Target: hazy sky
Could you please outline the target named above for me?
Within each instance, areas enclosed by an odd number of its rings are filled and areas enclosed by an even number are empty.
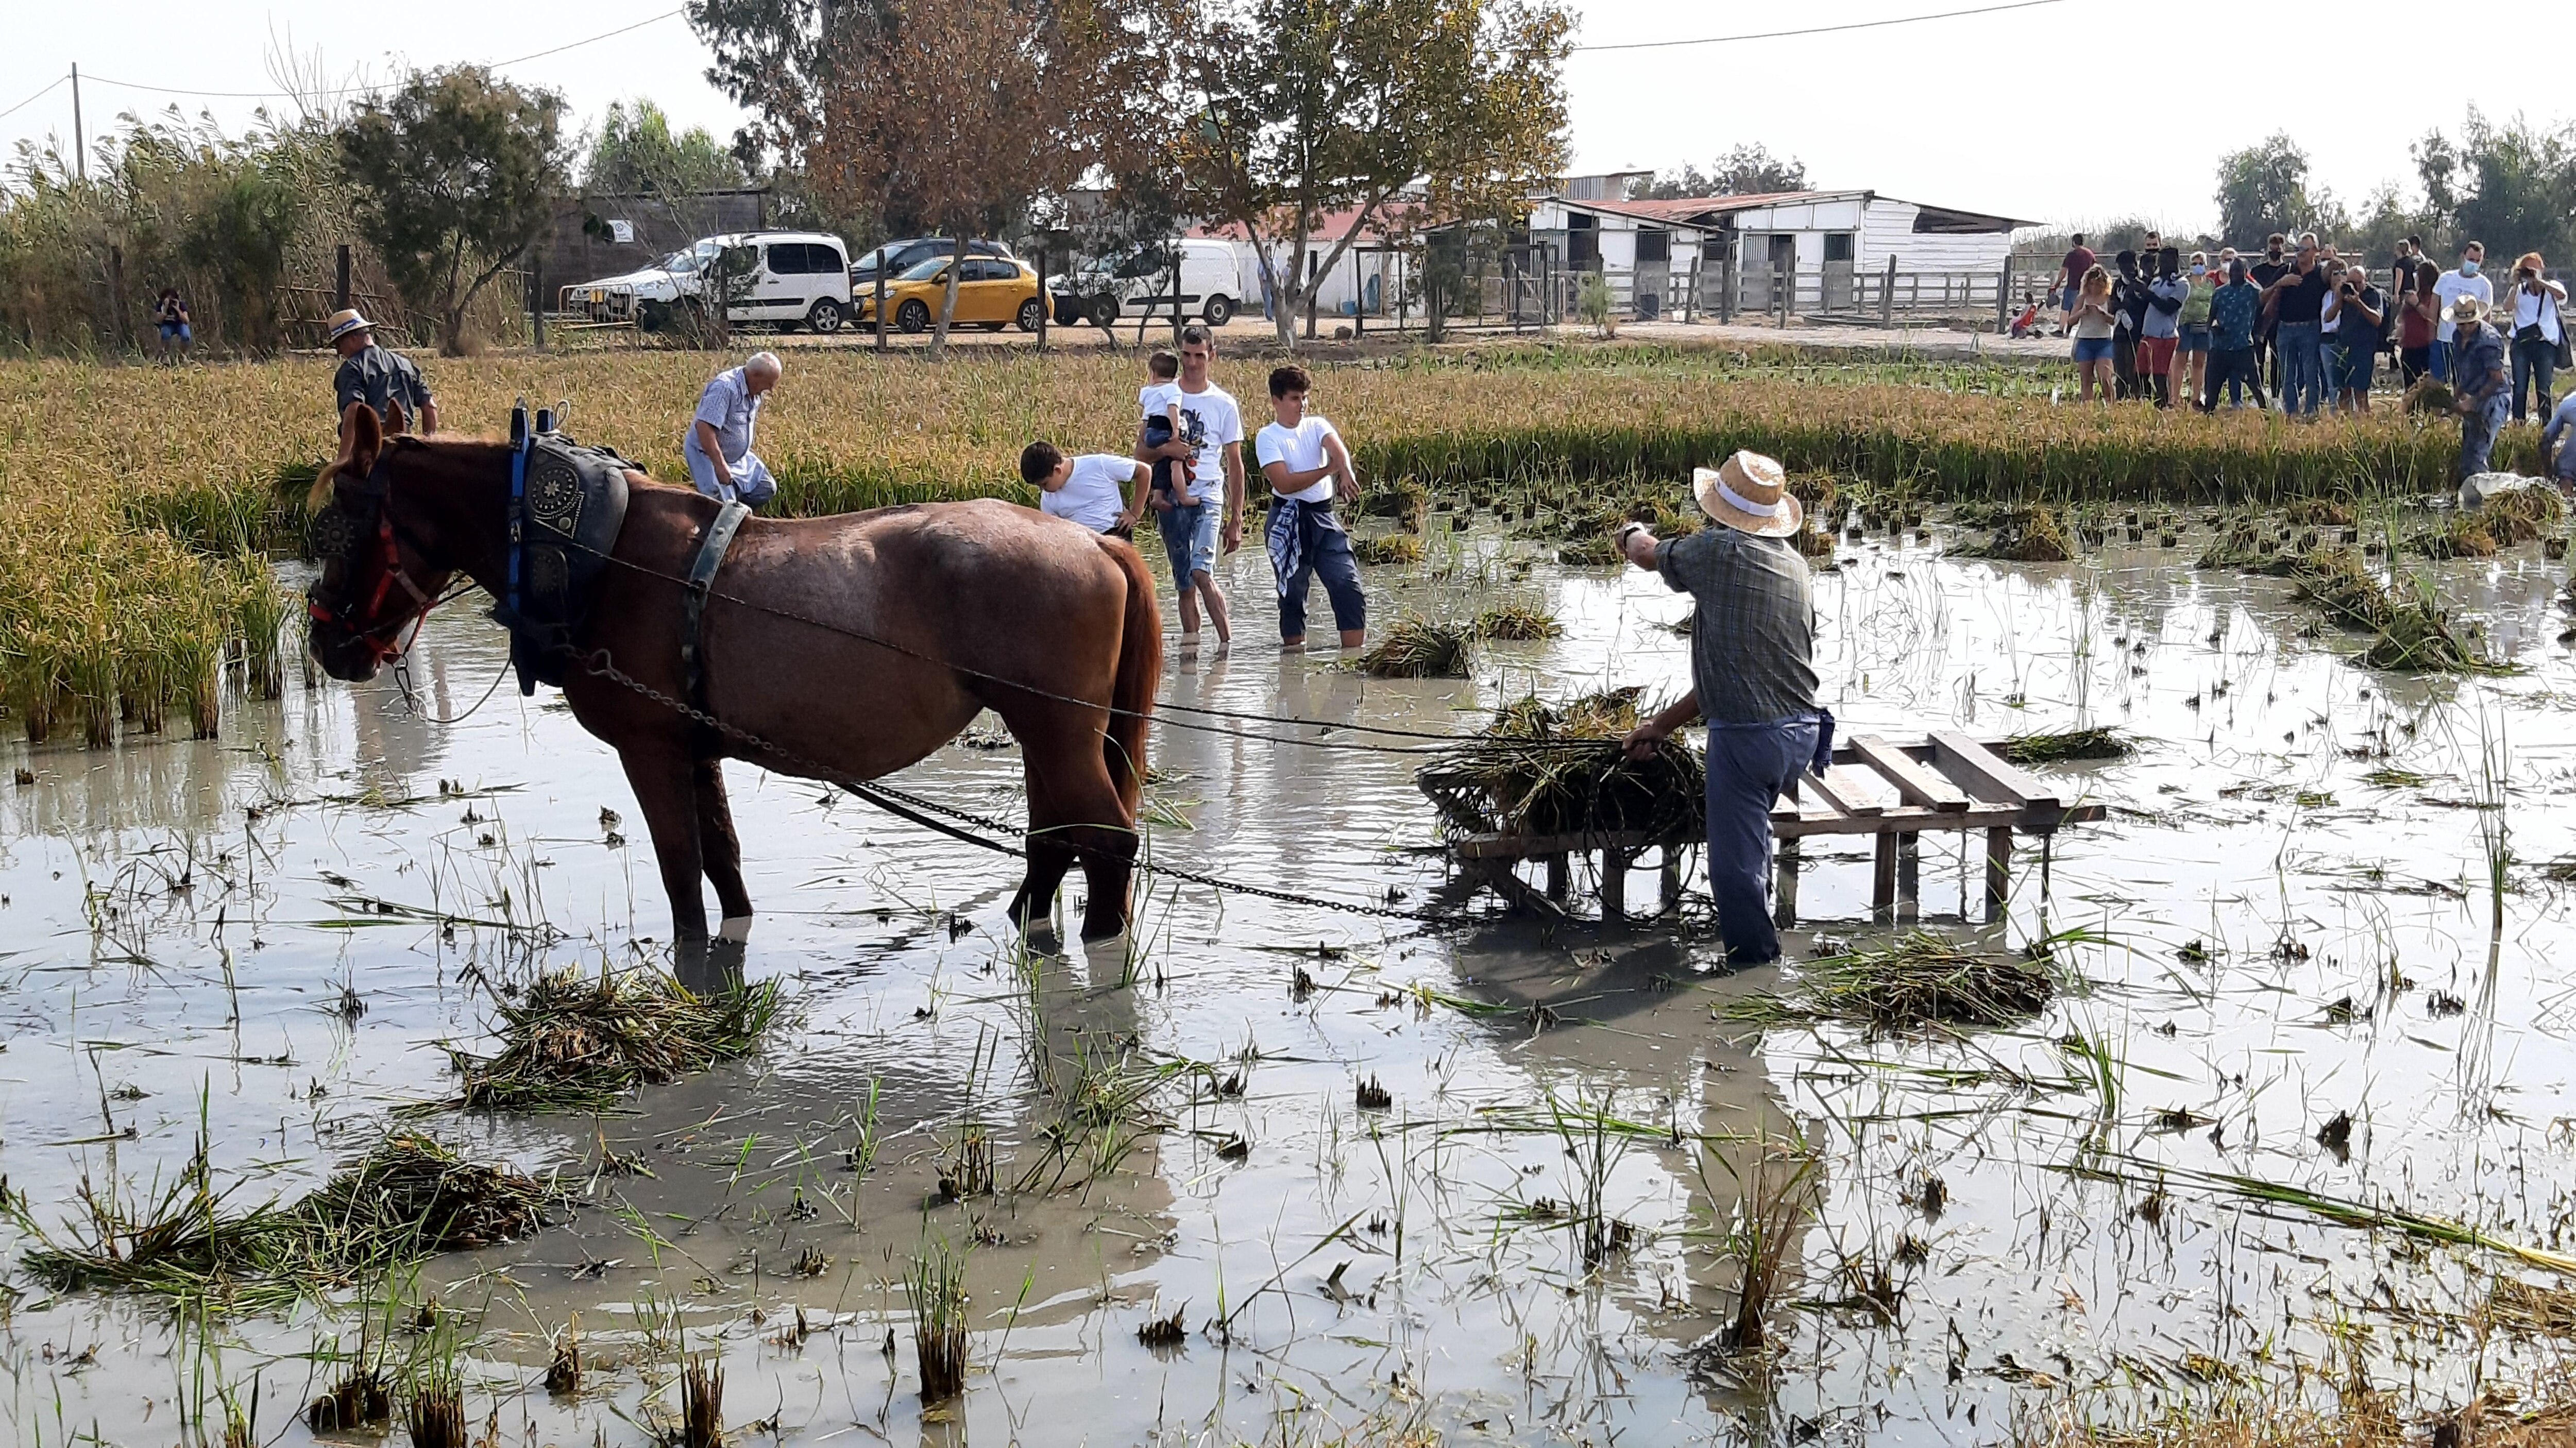
[[[2431,126],[2457,127],[2469,104],[2550,124],[2576,114],[2558,49],[2527,65],[2481,51],[2475,65],[2441,69],[2417,53],[2366,96],[2352,78],[2385,68],[2391,38],[2425,27],[2422,5],[2369,0],[2324,10],[2363,41],[2349,53],[2309,44],[2292,86],[2271,44],[2244,31],[2261,16],[2238,14],[2222,37],[2184,11],[2091,0],[2060,0],[2034,8],[1826,35],[1574,55],[1568,69],[1577,168],[1672,167],[1750,140],[1805,160],[1817,185],[1867,187],[1911,199],[2053,221],[2142,212],[2186,226],[2212,222],[2211,173],[2220,152],[2286,129],[2309,150],[2318,180],[2356,203],[2381,180],[2413,184],[2407,144]],[[117,0],[111,5],[7,0],[9,45],[0,50],[0,108],[14,105],[80,63],[89,133],[111,130],[120,111],[178,104],[239,130],[258,99],[169,96],[110,85],[111,80],[213,91],[273,91],[267,58],[276,43],[322,53],[334,77],[381,78],[407,64],[508,60],[645,20],[631,32],[509,67],[513,77],[562,89],[585,119],[618,97],[651,96],[678,120],[728,135],[740,116],[702,77],[706,57],[682,18],[664,0],[455,0],[389,5],[328,0]],[[1579,43],[1612,44],[1839,24],[1957,9],[1983,0],[1834,0],[1794,6],[1689,5],[1665,0],[1579,0]],[[72,133],[67,86],[0,119],[0,146]]]

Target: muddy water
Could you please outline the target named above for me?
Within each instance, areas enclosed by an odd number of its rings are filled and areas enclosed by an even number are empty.
[[[473,1153],[556,1174],[576,1205],[537,1238],[444,1257],[381,1293],[438,1300],[440,1330],[397,1329],[397,1354],[460,1344],[472,1418],[528,1442],[640,1442],[669,1423],[684,1352],[722,1361],[728,1426],[813,1441],[1312,1442],[1429,1429],[1455,1441],[1987,1441],[2057,1412],[2130,1416],[2242,1381],[2307,1395],[2355,1367],[2436,1407],[2521,1372],[2528,1346],[2469,1321],[2507,1261],[2262,1201],[2252,1182],[2411,1211],[2536,1247],[2571,1246],[2565,901],[2543,867],[2566,854],[2575,681],[2550,599],[2564,572],[2528,551],[2444,570],[2443,587],[2523,668],[2504,678],[2411,680],[2361,670],[2277,581],[2189,572],[2187,546],[2038,569],[1869,543],[1818,580],[1826,693],[1847,729],[2021,731],[2101,722],[2148,741],[2137,759],[2061,771],[2111,816],[2020,854],[2006,920],[1977,920],[1982,861],[1938,840],[1924,851],[1922,905],[1931,927],[2003,948],[2076,928],[2057,958],[2080,982],[2029,1024],[1943,1041],[1725,1023],[1711,1008],[1782,984],[1777,971],[1723,972],[1697,895],[1680,924],[1540,933],[1498,913],[1442,928],[1157,882],[1132,941],[1032,950],[1004,928],[1009,862],[753,768],[730,769],[759,923],[743,957],[687,965],[783,981],[796,1012],[765,1053],[596,1116],[422,1119]],[[239,706],[220,741],[1,752],[36,781],[0,796],[0,1168],[41,1225],[69,1217],[82,1187],[143,1195],[187,1160],[202,1127],[235,1205],[297,1194],[380,1135],[397,1109],[453,1090],[440,1041],[477,1042],[501,999],[543,967],[667,957],[665,905],[623,777],[559,707],[499,688],[500,635],[459,607],[421,640],[415,708],[392,687],[291,684],[282,704]],[[1463,730],[1507,697],[1686,678],[1685,603],[1650,578],[1515,564],[1515,545],[1473,541],[1380,588],[1382,615],[1522,599],[1557,613],[1563,638],[1487,649],[1473,681],[1377,682],[1266,646],[1266,564],[1231,559],[1245,636],[1232,651],[1174,658],[1170,699],[1344,724]],[[1157,859],[1345,903],[1455,904],[1408,756],[1281,741],[1360,737],[1291,725],[1157,730]],[[154,1302],[51,1295],[14,1267],[0,1412],[24,1441],[168,1442],[230,1389],[284,1438],[362,1315],[350,1304],[181,1324]],[[922,1411],[903,1281],[931,1240],[966,1253],[971,1375],[963,1402]],[[1865,845],[1807,850],[1792,955],[1821,935],[1874,940]],[[1768,1355],[1728,1354],[1747,1215],[1785,1201],[1791,1227]],[[1016,752],[958,744],[910,773],[908,786],[990,814],[1014,812]],[[549,1341],[578,1314],[591,1375],[576,1395],[544,1390]],[[944,1200],[966,1138],[989,1141],[1002,1191]],[[1566,1218],[1591,1202],[1624,1230],[1590,1255]],[[2500,918],[2488,889],[2489,830],[2511,854]],[[1184,1338],[1147,1347],[1137,1328],[1178,1311]],[[1134,1099],[1107,1130],[1080,1102]]]

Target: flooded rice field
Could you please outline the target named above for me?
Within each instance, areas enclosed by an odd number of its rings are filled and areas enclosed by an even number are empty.
[[[811,1442],[1100,1444],[1998,1442],[2239,1395],[2318,1406],[2367,1381],[2429,1414],[2526,1385],[2576,1319],[2568,935],[2576,679],[2555,598],[2566,571],[2530,548],[2438,565],[2443,597],[2518,669],[2496,677],[2376,673],[2280,579],[2189,569],[2200,539],[2047,567],[1943,556],[1941,542],[1848,544],[1817,586],[1825,694],[1847,732],[2121,730],[2130,758],[2042,767],[2108,816],[2019,850],[2004,919],[1984,919],[1982,837],[1925,837],[1921,928],[2000,959],[2037,951],[2054,987],[2038,1011],[1991,1026],[1890,1030],[1838,1018],[1814,957],[1914,928],[1872,919],[1868,841],[1808,842],[1786,970],[1725,970],[1698,877],[1674,918],[1547,929],[1456,889],[1405,738],[1347,726],[1464,734],[1511,698],[1687,685],[1686,601],[1646,575],[1526,563],[1530,546],[1460,534],[1418,569],[1372,573],[1381,620],[1517,601],[1554,614],[1558,638],[1482,647],[1471,680],[1381,680],[1271,646],[1266,561],[1228,559],[1243,635],[1232,651],[1173,655],[1168,700],[1328,723],[1157,725],[1149,800],[1155,861],[1299,896],[1472,919],[1435,925],[1152,879],[1131,938],[1023,944],[1003,918],[1017,865],[811,784],[729,766],[758,920],[746,948],[673,960],[659,881],[617,761],[554,702],[494,683],[504,636],[463,604],[435,616],[416,649],[416,691],[291,681],[281,704],[236,704],[219,740],[138,739],[112,751],[0,747],[19,784],[0,794],[0,1161],[11,1210],[0,1413],[20,1443],[301,1442],[309,1404],[362,1367],[394,1384],[394,1433],[416,1384],[460,1381],[463,1443]],[[36,1270],[48,1245],[146,1244],[308,1193],[396,1131],[544,1183],[541,1231],[517,1222],[408,1267],[301,1268],[292,1289],[209,1307]],[[484,1056],[548,971],[669,964],[705,992],[774,981],[779,1014],[750,1055],[574,1110],[466,1113],[448,1047]],[[1015,818],[1019,761],[989,720],[899,782],[958,807]],[[964,1392],[924,1407],[924,1351]]]

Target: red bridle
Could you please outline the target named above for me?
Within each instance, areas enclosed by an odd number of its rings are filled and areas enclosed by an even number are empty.
[[[411,580],[403,564],[392,521],[381,491],[371,487],[367,490],[374,505],[379,573],[363,610],[327,607],[308,590],[308,615],[312,620],[339,627],[367,648],[376,666],[399,659],[410,646],[406,635],[440,600]],[[413,607],[396,617],[365,625],[359,620],[376,616],[397,583],[412,599]],[[351,560],[344,557],[339,563],[345,571]]]

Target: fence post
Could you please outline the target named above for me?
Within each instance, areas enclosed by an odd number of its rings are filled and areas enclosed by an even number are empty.
[[[881,355],[887,351],[885,265],[889,258],[885,247],[881,245],[878,251],[878,264],[873,274],[874,288],[873,314],[875,323],[874,350]]]
[[[1186,238],[1174,240],[1171,257],[1170,280],[1173,344],[1175,352],[1179,350],[1182,321],[1182,276],[1181,261]]]
[[[2013,267],[2011,258],[2008,254],[1999,276],[1997,306],[1998,333],[2008,332],[2010,327],[2010,295]]]
[[[352,270],[351,247],[343,242],[337,248],[334,310],[347,310],[352,304]]]
[[[1894,306],[1893,294],[1897,271],[1897,254],[1892,250],[1888,257],[1883,283],[1881,305],[1883,328],[1892,327]]]
[[[1042,354],[1046,351],[1048,326],[1051,320],[1052,302],[1047,284],[1049,264],[1049,248],[1040,246],[1037,257],[1038,303],[1040,307],[1039,325],[1037,331],[1037,350]]]
[[[1737,304],[1737,262],[1731,241],[1720,260],[1720,325],[1732,324]]]
[[[545,294],[543,271],[543,258],[541,254],[532,259],[528,279],[528,299],[532,322],[533,345],[536,350],[543,351],[546,345],[545,330]]]
[[[1313,340],[1317,337],[1318,293],[1320,284],[1319,275],[1319,259],[1310,246],[1304,258],[1307,275],[1305,334],[1306,340]]]

